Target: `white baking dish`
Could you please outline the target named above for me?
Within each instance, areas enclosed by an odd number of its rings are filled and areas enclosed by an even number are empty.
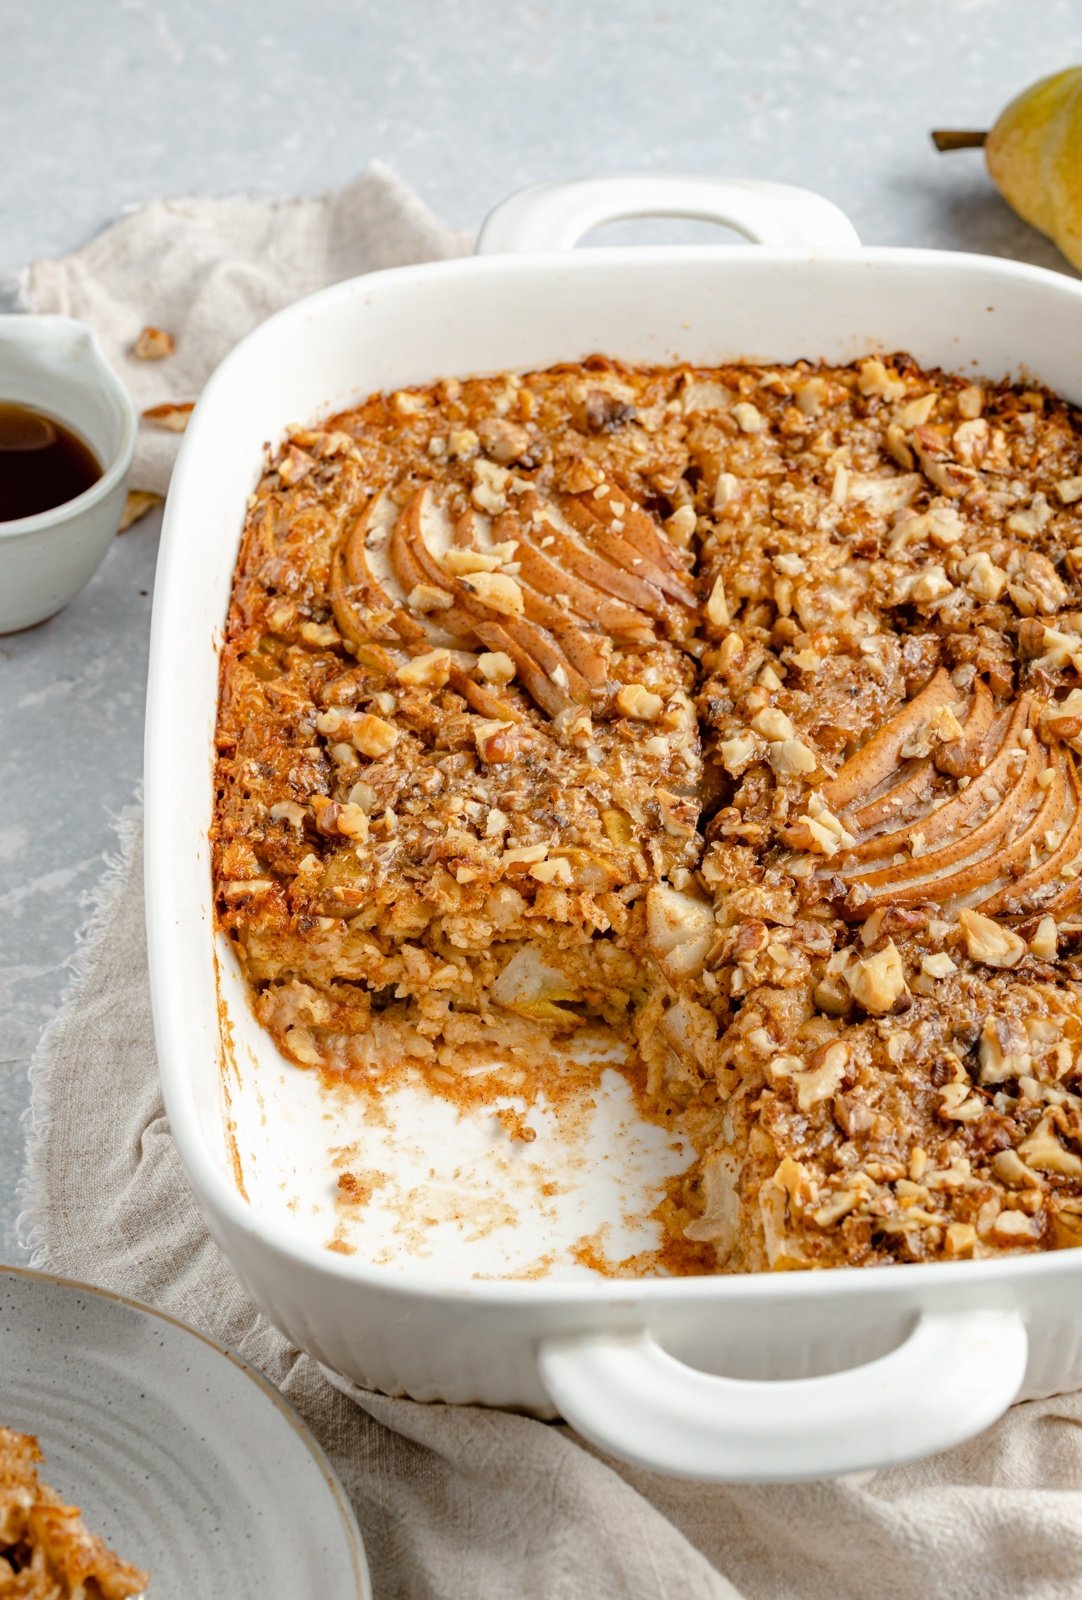
[[[610,1254],[639,1249],[650,1230],[643,1197],[682,1157],[652,1129],[636,1133],[621,1079],[609,1075],[594,1124],[569,1144],[545,1115],[538,1146],[563,1187],[557,1203],[541,1201],[535,1155],[510,1154],[487,1120],[458,1118],[443,1104],[403,1091],[380,1123],[359,1100],[322,1098],[314,1076],[285,1064],[253,1020],[228,951],[215,952],[207,841],[219,642],[245,508],[267,440],[369,392],[456,374],[534,367],[600,352],[632,361],[851,358],[871,347],[908,350],[919,362],[997,376],[1021,369],[1081,402],[1082,284],[1013,262],[919,250],[857,248],[854,232],[832,206],[798,190],[731,181],[623,179],[526,191],[497,211],[482,233],[480,257],[396,270],[338,285],[272,318],[233,353],[210,382],[189,426],[169,496],[155,599],[147,733],[147,901],[156,1033],[166,1102],[178,1148],[211,1229],[258,1307],[294,1340],[336,1370],[386,1392],[560,1413],[600,1446],[639,1464],[698,1478],[761,1480],[807,1477],[881,1465],[942,1449],[990,1424],[1016,1397],[1044,1395],[1082,1383],[1082,1262],[1073,1252],[998,1261],[734,1278],[610,1280],[576,1264],[573,1241],[607,1223]],[[650,248],[548,253],[602,222],[649,211],[714,217],[763,242],[756,248]],[[332,1148],[354,1142],[353,1164],[385,1172],[387,1181],[353,1224],[334,1217]],[[549,1277],[523,1277],[548,1249]],[[347,1253],[326,1248],[334,1228]]]

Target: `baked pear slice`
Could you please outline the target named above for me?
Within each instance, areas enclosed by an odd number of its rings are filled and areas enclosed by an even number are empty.
[[[958,696],[948,673],[941,667],[922,691],[910,701],[852,756],[819,791],[824,803],[836,813],[871,794],[887,781],[896,779],[904,748],[936,712],[955,703]]]

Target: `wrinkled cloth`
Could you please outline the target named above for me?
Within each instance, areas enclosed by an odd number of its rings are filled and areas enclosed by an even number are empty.
[[[33,1264],[157,1305],[215,1336],[264,1371],[303,1416],[330,1457],[357,1512],[379,1600],[658,1600],[914,1600],[1021,1600],[1075,1600],[1082,1595],[1082,1395],[1023,1404],[977,1440],[924,1463],[860,1478],[790,1487],[719,1487],[667,1480],[604,1459],[566,1428],[507,1413],[390,1399],[333,1379],[257,1315],[205,1229],[170,1137],[157,1079],[148,987],[138,804],[119,823],[120,853],[101,884],[92,921],[75,960],[72,988],[35,1055],[22,1231]],[[164,200],[125,218],[72,257],[28,268],[19,285],[24,307],[65,312],[90,322],[141,406],[194,399],[207,374],[232,344],[271,311],[318,286],[363,270],[462,253],[469,241],[444,229],[386,169],[372,168],[346,190],[314,200]],[[142,428],[132,486],[163,492],[176,448],[176,436]],[[134,361],[129,346],[145,323],[164,327],[177,338],[176,355],[156,364]]]
[[[420,199],[387,168],[376,162],[346,187],[322,196],[281,199],[189,198],[157,200],[118,220],[73,255],[32,264],[15,279],[15,298],[20,309],[67,315],[86,322],[95,330],[108,361],[127,385],[140,412],[157,405],[194,402],[207,378],[230,349],[269,315],[319,288],[369,271],[469,253],[472,239],[439,223]],[[181,436],[143,421],[129,479],[131,488],[165,495]],[[161,360],[140,360],[131,353],[134,342],[146,326],[165,330],[175,340],[175,353]]]

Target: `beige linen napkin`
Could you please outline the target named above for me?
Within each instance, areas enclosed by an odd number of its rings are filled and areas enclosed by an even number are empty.
[[[282,199],[188,198],[155,201],[120,219],[72,256],[34,263],[15,278],[15,300],[20,309],[68,315],[89,323],[97,333],[107,359],[129,387],[140,413],[159,404],[194,402],[208,376],[234,344],[275,311],[321,287],[372,270],[469,253],[472,237],[445,227],[389,169],[376,162],[352,183],[325,196]],[[180,436],[144,421],[141,427],[130,482],[132,488],[165,495]],[[131,347],[145,325],[163,329],[175,338],[175,353],[162,360],[139,360]]]
[[[119,821],[120,852],[99,889],[92,923],[76,959],[73,987],[34,1059],[23,1233],[35,1264],[154,1303],[219,1337],[267,1373],[311,1425],[345,1483],[366,1539],[378,1600],[578,1600],[582,1597],[700,1600],[957,1600],[1066,1600],[1082,1592],[1082,1396],[1020,1406],[984,1437],[933,1461],[855,1481],[776,1488],[722,1488],[668,1481],[604,1460],[566,1429],[505,1413],[417,1404],[338,1386],[256,1314],[205,1230],[172,1144],[158,1088],[147,983],[138,803]],[[468,242],[442,228],[387,170],[375,167],[335,196],[285,202],[184,200],[158,203],[122,221],[66,261],[38,264],[22,276],[21,299],[28,309],[64,311],[92,322],[140,405],[193,399],[209,370],[234,341],[276,307],[326,282],[366,269],[460,252]],[[164,489],[177,440],[144,430],[133,481],[139,488]],[[147,322],[176,334],[177,354],[158,364],[132,361],[129,344]]]

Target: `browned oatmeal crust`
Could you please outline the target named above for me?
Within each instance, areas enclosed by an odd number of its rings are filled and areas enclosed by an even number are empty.
[[[1082,1015],[1078,984],[1082,850],[1082,453],[1077,413],[1044,391],[968,382],[897,357],[829,366],[627,369],[609,360],[376,396],[314,429],[293,429],[251,499],[223,652],[214,866],[219,915],[253,984],[259,1016],[292,1060],[376,1084],[405,1059],[461,1081],[494,1056],[527,1066],[597,1023],[619,1032],[645,1068],[649,1105],[690,1134],[700,1158],[663,1216],[696,1267],[738,1270],[981,1256],[1082,1243]]]
[[[42,1457],[36,1438],[0,1426],[0,1594],[13,1600],[131,1600],[144,1592],[150,1577],[122,1560],[84,1526],[78,1508],[66,1505],[37,1473]]]

